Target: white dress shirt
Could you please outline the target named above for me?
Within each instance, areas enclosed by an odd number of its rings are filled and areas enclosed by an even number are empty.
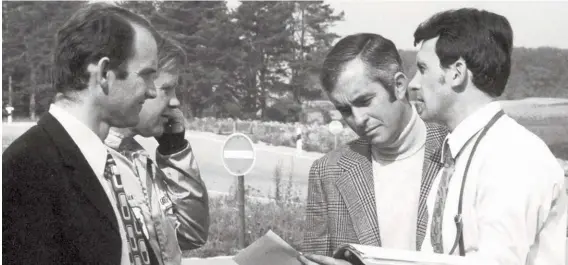
[[[122,240],[122,252],[121,265],[130,264],[128,244],[125,231],[119,216],[120,215],[112,189],[111,183],[104,178],[104,171],[106,164],[107,152],[107,148],[98,136],[93,131],[62,108],[54,104],[50,104],[49,113],[54,116],[67,132],[78,147],[100,182],[107,195],[114,210],[117,220],[120,232],[120,236]]]
[[[479,260],[479,264],[521,264],[566,265],[567,196],[564,185],[564,173],[546,144],[538,137],[505,114],[491,128],[480,142],[472,160],[467,177],[463,200],[463,232],[466,255],[468,259]],[[456,158],[455,171],[450,181],[443,219],[443,237],[444,253],[448,254],[454,243],[456,232],[454,217],[457,213],[460,190],[465,167],[478,133],[501,108],[499,102],[491,102],[462,121],[446,139],[454,159],[463,147],[460,155]],[[438,187],[442,170],[432,185],[428,200],[429,218],[431,222]],[[433,251],[429,225],[421,251]],[[453,255],[459,255],[458,247]]]

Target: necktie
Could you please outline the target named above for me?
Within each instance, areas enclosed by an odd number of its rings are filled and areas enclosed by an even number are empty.
[[[445,203],[448,191],[449,182],[454,172],[454,166],[455,162],[452,156],[451,151],[447,142],[445,142],[444,147],[444,166],[436,197],[435,204],[433,212],[431,230],[431,240],[433,248],[435,253],[443,253],[443,242],[442,231],[443,219]]]
[[[107,152],[107,160],[104,172],[104,176],[112,183],[113,190],[118,208],[120,213],[120,217],[125,229],[129,243],[129,255],[131,264],[140,265],[144,265],[151,264],[150,260],[149,245],[144,236],[140,224],[134,217],[132,210],[128,204],[126,195],[123,186],[122,180],[115,162],[110,153]]]

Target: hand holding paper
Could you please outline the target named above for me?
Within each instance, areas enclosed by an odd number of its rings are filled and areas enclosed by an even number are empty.
[[[242,265],[301,265],[297,258],[301,254],[293,248],[277,235],[271,231],[269,231],[264,235],[246,248],[239,252],[233,259],[237,264]]]
[[[303,265],[354,265],[356,264],[352,264],[345,260],[342,260],[330,257],[312,254],[304,254],[306,255],[301,255],[297,258],[302,262]],[[345,252],[348,253],[350,252]]]
[[[473,263],[469,260],[463,257],[438,254],[385,248],[355,244],[347,244],[343,245],[337,249],[332,257],[317,255],[308,253],[304,254],[297,251],[272,231],[268,231],[266,234],[257,240],[248,247],[238,253],[233,259],[238,265],[405,265],[413,264],[428,265],[461,265],[482,264],[484,263]]]

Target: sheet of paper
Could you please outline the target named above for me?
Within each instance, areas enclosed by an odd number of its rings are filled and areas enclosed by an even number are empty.
[[[238,265],[302,265],[297,259],[299,253],[280,237],[270,230],[266,234],[244,249],[239,252],[233,259]]]

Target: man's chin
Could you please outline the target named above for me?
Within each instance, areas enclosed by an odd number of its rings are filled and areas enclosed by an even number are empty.
[[[419,115],[423,113],[425,108],[424,103],[419,101],[411,101],[411,103],[414,107],[416,111]]]

